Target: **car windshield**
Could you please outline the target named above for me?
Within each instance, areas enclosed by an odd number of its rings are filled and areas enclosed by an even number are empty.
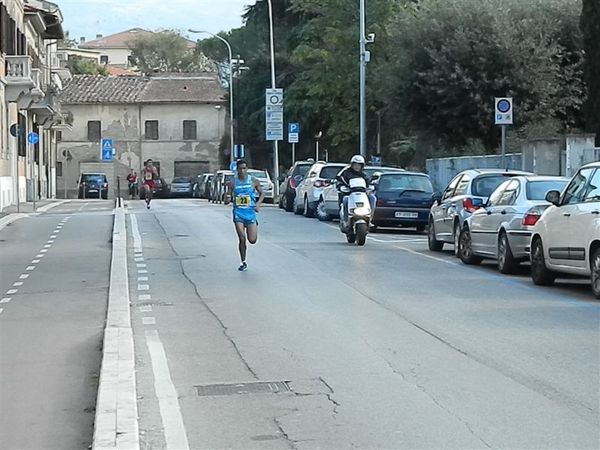
[[[190,183],[191,181],[191,179],[190,178],[182,177],[177,177],[172,180],[172,183]]]
[[[326,180],[330,180],[336,177],[336,176],[343,168],[343,166],[326,166],[321,169],[319,177]]]
[[[547,180],[545,181],[531,181],[527,183],[526,188],[526,194],[528,200],[545,200],[546,194],[552,190],[556,190],[562,192],[569,180]]]
[[[81,181],[87,183],[102,183],[106,182],[106,178],[105,175],[99,174],[83,174],[82,177]]]
[[[266,179],[267,177],[267,175],[265,171],[261,170],[256,170],[252,169],[254,170],[248,170],[248,174],[256,178],[261,178]]]
[[[495,191],[497,187],[507,179],[507,175],[488,175],[475,178],[473,182],[471,191],[474,196],[484,197],[488,197]]]
[[[304,177],[308,171],[312,164],[308,163],[304,164],[297,164],[292,173],[292,177],[298,176],[299,175],[302,177]]]
[[[386,174],[381,176],[378,187],[378,190],[385,191],[396,191],[409,190],[427,193],[433,193],[433,187],[428,177],[427,176],[412,174]]]

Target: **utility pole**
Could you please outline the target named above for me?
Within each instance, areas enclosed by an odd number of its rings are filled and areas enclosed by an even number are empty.
[[[271,72],[271,88],[276,89],[275,61],[274,46],[273,13],[272,0],[268,0],[269,19],[270,39]],[[277,198],[279,194],[279,169],[278,146],[278,140],[273,140],[273,162],[274,166],[273,173],[275,182],[274,183],[274,197]]]
[[[366,157],[366,90],[366,65],[368,61],[368,53],[366,50],[366,44],[367,42],[365,32],[366,25],[365,10],[365,0],[359,0],[360,26],[359,42],[360,46],[360,143],[359,141],[360,154],[364,157]]]

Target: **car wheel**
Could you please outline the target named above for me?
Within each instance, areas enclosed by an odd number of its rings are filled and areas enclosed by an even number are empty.
[[[298,206],[296,201],[294,201],[293,206],[293,211],[295,215],[302,215],[303,213],[302,207],[300,207]]]
[[[416,231],[419,232],[423,232],[425,229],[425,225],[421,224],[422,225],[417,225],[416,227]]]
[[[461,231],[460,226],[458,222],[456,222],[454,226],[453,235],[454,248],[454,252],[455,256],[459,256],[460,242],[460,237]]]
[[[285,199],[285,195],[280,195],[278,203],[278,207],[281,209],[284,209],[283,202],[284,197]]]
[[[294,200],[287,194],[283,194],[285,195],[284,204],[284,208],[286,212],[292,212],[294,208]]]
[[[482,262],[482,258],[474,254],[472,248],[472,243],[471,239],[470,230],[466,226],[461,232],[459,236],[459,250],[458,255],[462,262],[467,265],[477,265]]]
[[[428,234],[428,246],[430,251],[440,251],[443,249],[444,243],[436,239],[434,224],[433,220],[431,217],[429,221]]]
[[[593,293],[597,299],[600,299],[600,248],[597,248],[594,252],[592,256],[591,275],[591,284]]]
[[[303,215],[308,218],[310,218],[314,217],[313,211],[312,210],[309,205],[308,201],[307,196],[305,196],[303,204],[304,204],[303,211]]]
[[[519,263],[514,257],[511,250],[507,235],[505,232],[501,232],[498,241],[498,251],[497,255],[498,268],[501,273],[506,274],[511,274],[515,272],[519,265]]]
[[[533,284],[547,286],[552,284],[557,276],[547,268],[545,261],[545,257],[541,238],[536,238],[533,242],[531,248],[531,276],[534,283]]]
[[[321,221],[329,221],[330,219],[329,214],[327,213],[323,199],[321,198],[318,202],[316,208],[316,212],[317,218]]]

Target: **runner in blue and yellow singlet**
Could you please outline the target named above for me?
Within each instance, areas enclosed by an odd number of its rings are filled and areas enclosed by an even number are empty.
[[[264,199],[264,194],[258,180],[248,175],[247,170],[247,163],[243,160],[237,160],[236,177],[229,183],[225,200],[225,205],[233,201],[233,220],[239,241],[239,250],[241,261],[238,271],[246,271],[248,267],[246,260],[247,248],[246,240],[251,244],[256,244],[258,236],[257,225],[257,215]],[[260,199],[256,200],[257,191]]]

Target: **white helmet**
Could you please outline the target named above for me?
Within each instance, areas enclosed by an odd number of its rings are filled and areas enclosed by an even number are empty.
[[[363,156],[360,155],[356,155],[352,157],[350,163],[352,164],[356,163],[360,164],[365,165],[365,160]]]

